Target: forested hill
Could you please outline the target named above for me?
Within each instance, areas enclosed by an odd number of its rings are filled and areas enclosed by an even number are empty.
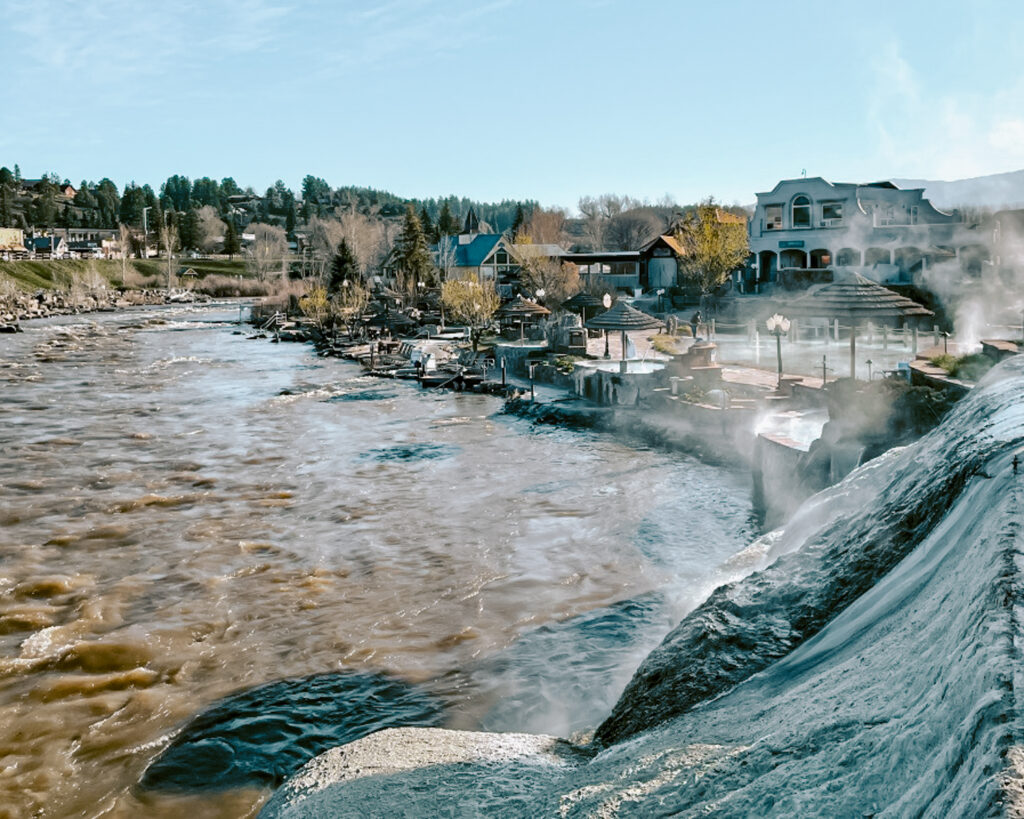
[[[512,227],[519,206],[528,213],[538,205],[534,200],[504,200],[493,204],[454,195],[425,199],[405,198],[391,192],[356,186],[331,187],[324,179],[307,174],[297,192],[280,180],[263,192],[241,187],[231,176],[219,180],[207,177],[193,179],[176,173],[156,188],[131,180],[121,188],[109,178],[73,182],[57,173],[47,173],[38,178],[24,178],[18,165],[0,167],[0,227],[71,227],[116,228],[118,224],[141,225],[146,207],[157,213],[148,212],[149,221],[162,211],[183,214],[203,208],[212,208],[220,219],[233,218],[241,227],[250,221],[277,222],[290,229],[314,216],[330,217],[339,209],[384,218],[401,216],[408,203],[436,220],[447,202],[450,213],[461,221],[472,207],[479,220],[498,233]]]

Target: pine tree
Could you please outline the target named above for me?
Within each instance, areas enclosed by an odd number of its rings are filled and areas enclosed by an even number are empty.
[[[342,238],[336,252],[331,261],[330,276],[328,287],[329,292],[339,292],[347,283],[354,285],[359,281],[360,277],[359,263],[345,238]]]
[[[13,220],[12,204],[14,185],[13,176],[5,167],[0,170],[0,227],[13,227]]]
[[[19,165],[15,163],[14,168],[14,172],[13,174],[15,183],[20,184],[22,180],[22,176]]]
[[[436,229],[430,217],[425,205],[421,209],[419,217],[424,233],[428,243],[436,243],[437,239],[436,234]]]
[[[199,239],[199,217],[196,209],[192,207],[184,216],[181,220],[179,233],[182,249],[197,248]]]
[[[510,231],[512,241],[515,242],[518,236],[525,224],[525,215],[521,204],[517,204],[515,216]]]
[[[404,218],[402,231],[396,242],[396,261],[398,269],[404,275],[407,286],[414,294],[419,283],[429,280],[433,271],[433,264],[425,236],[419,219],[412,204],[408,204]]]
[[[229,218],[227,221],[227,226],[225,234],[224,252],[229,255],[229,261],[234,255],[239,253],[241,249],[240,240],[233,219]]]
[[[436,230],[437,236],[446,236],[457,235],[459,231],[458,225],[451,211],[448,201],[446,200],[443,204],[438,218]]]
[[[290,198],[286,203],[286,220],[285,225],[286,233],[289,239],[293,239],[297,220],[295,204],[294,198]]]

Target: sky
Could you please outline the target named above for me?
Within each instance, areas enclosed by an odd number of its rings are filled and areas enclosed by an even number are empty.
[[[158,185],[171,175],[231,177],[262,192],[278,178],[297,191],[306,173],[325,178],[329,184],[373,187],[409,197],[465,195],[478,200],[529,199],[573,209],[580,196],[613,193],[688,203],[710,195],[726,203],[748,204],[780,179],[806,175],[853,182],[902,177],[946,180],[1024,169],[1024,5],[1018,0],[859,0],[853,3],[654,0],[214,0],[0,0],[5,26],[0,62],[7,98],[0,110],[0,162],[30,178],[52,171],[76,184],[83,179]]]

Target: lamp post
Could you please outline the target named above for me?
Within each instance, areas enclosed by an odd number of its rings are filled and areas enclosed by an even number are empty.
[[[607,330],[604,330],[605,344],[605,348],[603,358],[610,359],[609,342]],[[606,310],[610,309],[612,302],[610,294],[606,293],[603,295],[602,302],[605,309]]]
[[[778,374],[777,389],[781,389],[783,370],[781,355],[781,337],[789,331],[791,322],[790,320],[779,314],[774,314],[766,320],[766,324],[768,332],[776,337],[777,345],[777,360]]]

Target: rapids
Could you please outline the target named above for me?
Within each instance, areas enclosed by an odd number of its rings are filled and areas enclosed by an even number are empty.
[[[724,577],[717,568],[756,536],[747,475],[600,435],[532,425],[501,413],[498,398],[421,390],[408,383],[368,379],[350,362],[315,358],[308,347],[249,340],[233,332],[231,307],[154,309],[32,322],[0,344],[0,816],[246,816],[256,812],[283,771],[266,771],[247,757],[175,788],[159,787],[161,767],[142,781],[153,760],[192,741],[244,750],[238,727],[253,731],[253,711],[272,707],[280,725],[300,726],[282,758],[305,746],[307,758],[338,725],[317,724],[334,711],[280,705],[289,680],[328,680],[342,672],[330,696],[377,703],[377,719],[410,702],[410,717],[453,728],[543,732],[565,736],[603,720],[644,655]],[[357,690],[344,680],[370,681]]]

